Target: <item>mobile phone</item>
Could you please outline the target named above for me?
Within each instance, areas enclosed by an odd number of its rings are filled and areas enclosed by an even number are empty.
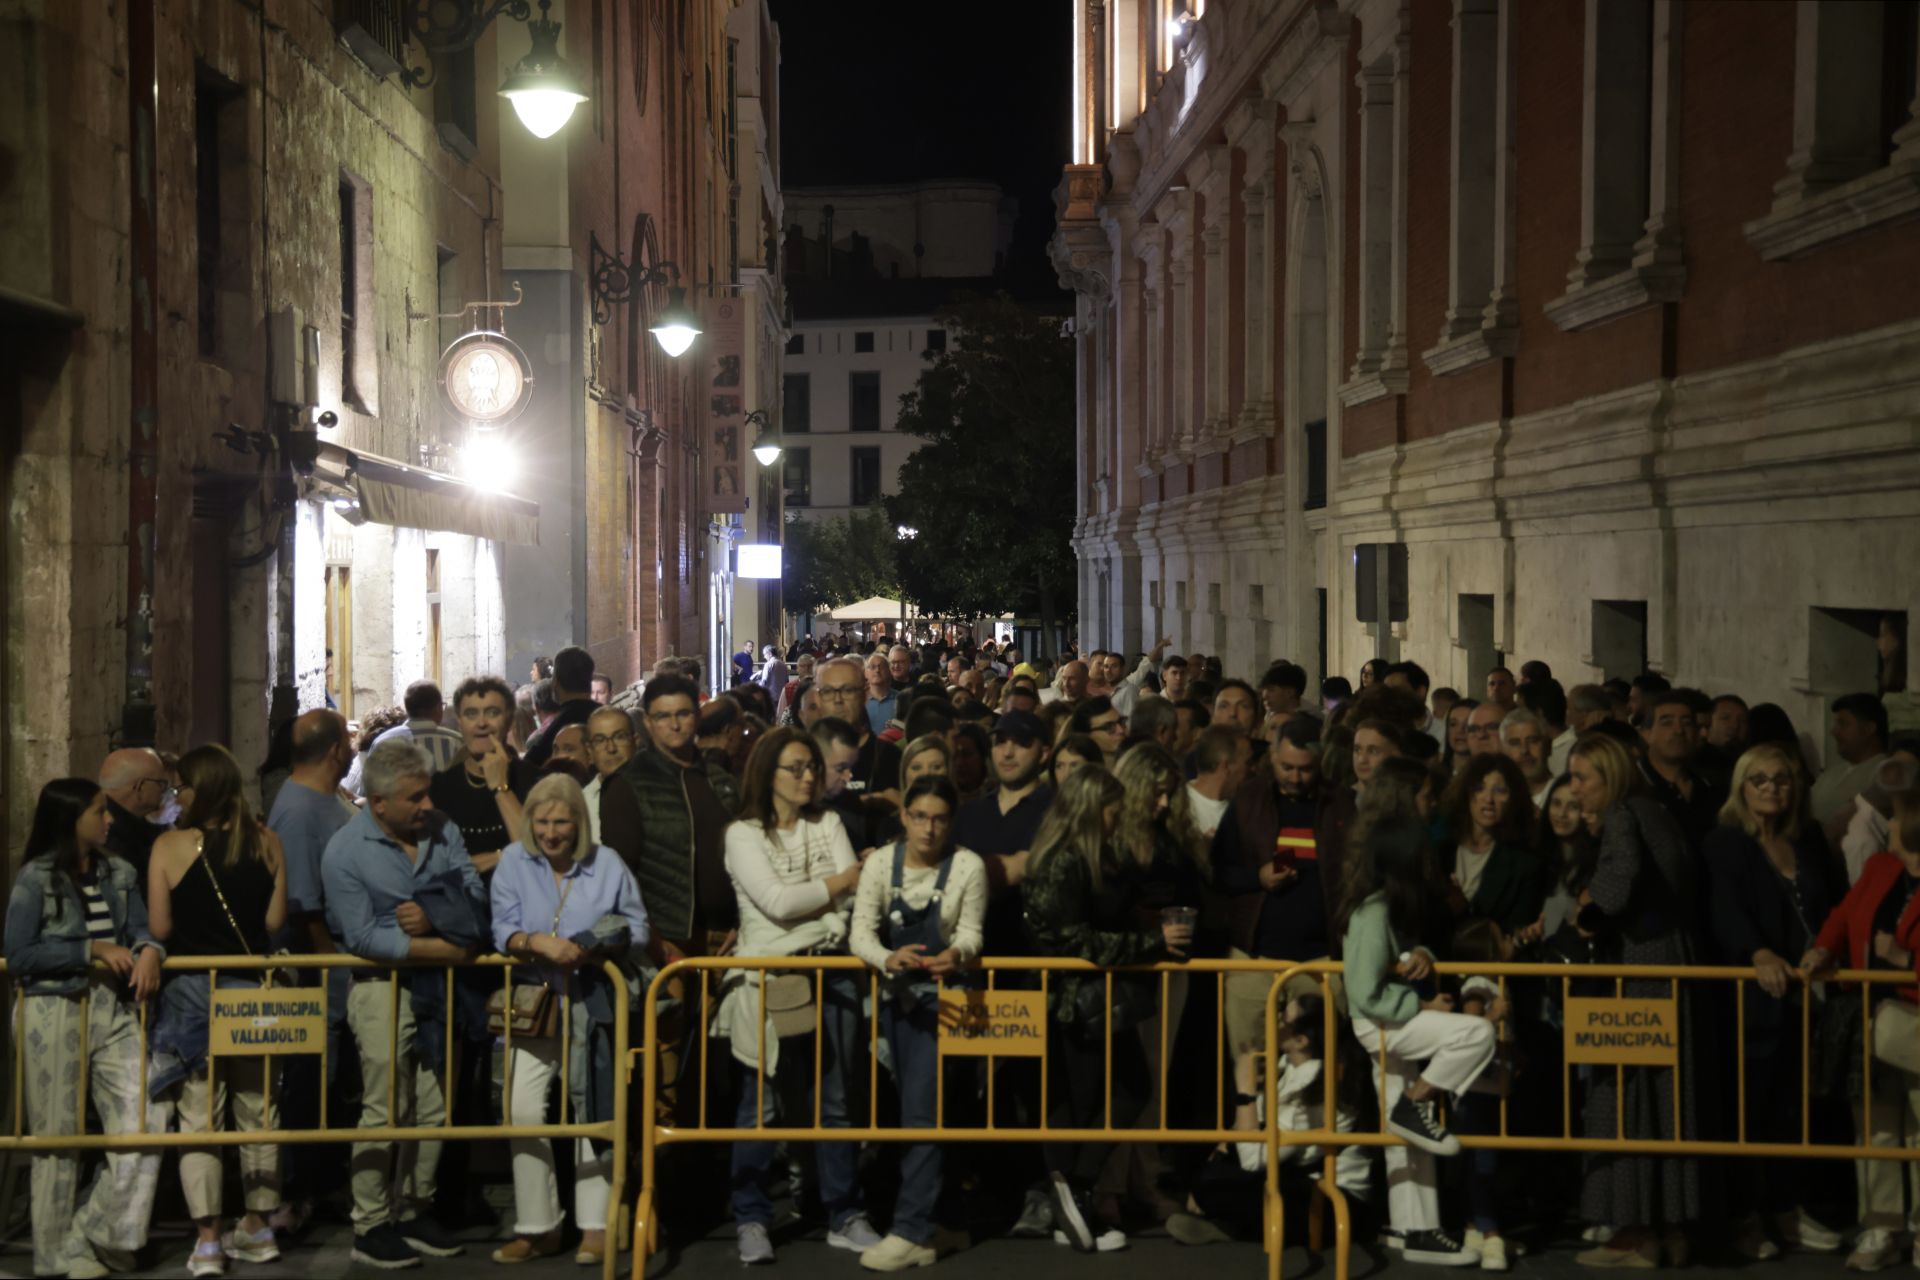
[[[1273,854],[1273,864],[1277,870],[1297,870],[1297,857],[1294,850],[1289,847],[1277,847]]]

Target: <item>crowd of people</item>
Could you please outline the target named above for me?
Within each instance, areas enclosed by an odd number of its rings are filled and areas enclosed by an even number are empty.
[[[772,1262],[780,1184],[870,1271],[929,1265],[985,1226],[1100,1253],[1157,1224],[1185,1245],[1258,1237],[1267,1150],[1253,1130],[1389,1129],[1397,1145],[1341,1148],[1335,1167],[1361,1225],[1414,1262],[1505,1270],[1522,1251],[1514,1228],[1580,1222],[1589,1267],[1679,1266],[1709,1238],[1747,1260],[1846,1248],[1855,1270],[1889,1266],[1920,1213],[1896,1161],[1859,1161],[1857,1230],[1837,1230],[1791,1160],[1463,1152],[1457,1134],[1573,1135],[1920,1146],[1920,1015],[1913,986],[1875,986],[1870,1042],[1856,995],[1817,1002],[1807,977],[1836,967],[1914,971],[1920,947],[1920,740],[1888,713],[1906,708],[1900,636],[1883,633],[1881,686],[1832,701],[1825,768],[1781,707],[1675,686],[1659,675],[1565,688],[1542,661],[1485,672],[1479,698],[1434,686],[1418,663],[1377,661],[1319,683],[1285,659],[1246,681],[1203,654],[1089,652],[1054,666],[1007,646],[937,641],[742,647],[728,692],[708,695],[696,659],[670,657],[618,696],[579,647],[539,660],[526,686],[482,675],[444,695],[428,681],[356,726],[324,707],[287,722],[254,778],[222,746],[112,752],[96,777],[46,783],[7,909],[4,953],[22,1001],[25,1124],[34,1135],[72,1134],[91,1108],[102,1131],[315,1128],[322,1097],[360,1127],[541,1123],[556,1112],[597,1124],[614,1115],[614,965],[631,993],[680,956],[859,957],[874,973],[727,970],[709,985],[669,979],[648,1106],[672,1123],[847,1128],[871,1109],[906,1129],[993,1124],[1076,1135],[994,1148],[989,1179],[978,1144],[818,1142],[810,1160],[748,1135],[731,1144],[727,1184],[741,1262]],[[217,1148],[185,1147],[178,1162],[196,1277],[275,1258],[321,1203],[350,1202],[354,1261],[388,1270],[459,1254],[472,1144],[368,1141],[340,1168],[323,1146],[240,1145],[236,1204]],[[82,1278],[131,1269],[145,1243],[164,1161],[153,1151],[33,1156],[34,1271]],[[374,961],[290,978],[329,987],[329,1054],[262,1059],[210,1054],[208,982],[162,959],[284,953]],[[608,1144],[512,1138],[512,1236],[491,1255],[505,1265],[564,1251],[589,1264],[614,1249]],[[1620,993],[1678,1001],[1679,1066],[1564,1071],[1559,1040],[1566,994],[1615,994],[1580,965],[1750,966],[1740,1011],[1731,986],[1632,979]],[[980,956],[1078,958],[1106,968],[1172,962],[1165,976],[1053,974],[1046,987],[1048,1061],[941,1057],[938,989],[977,982]],[[1212,1150],[1082,1140],[1089,1130],[1218,1127],[1217,1114],[1251,1136]],[[1290,981],[1272,1047],[1264,1027],[1272,970],[1325,957],[1343,961],[1338,981]],[[1563,981],[1436,974],[1518,960],[1567,965]],[[1318,1150],[1284,1146],[1283,1185],[1297,1195],[1317,1173]],[[1177,969],[1200,956],[1274,962],[1220,979]],[[523,962],[511,971],[438,971],[495,952]],[[1274,1116],[1259,1086],[1270,1050],[1280,1077]],[[259,972],[227,970],[220,986],[259,985]],[[884,1069],[869,1097],[869,1035]]]

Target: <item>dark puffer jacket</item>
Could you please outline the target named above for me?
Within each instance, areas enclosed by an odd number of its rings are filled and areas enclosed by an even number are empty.
[[[738,790],[734,779],[725,770],[701,760],[689,766],[654,748],[639,750],[621,770],[603,781],[600,798],[602,843],[615,850],[633,871],[656,938],[682,940],[693,936],[697,895],[696,847],[692,803],[686,788],[689,769],[700,769],[729,817],[738,809]],[[713,860],[724,859],[724,845],[708,851]]]

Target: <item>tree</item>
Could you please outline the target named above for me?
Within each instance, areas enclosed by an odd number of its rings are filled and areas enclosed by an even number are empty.
[[[874,596],[896,597],[900,589],[896,553],[897,537],[883,510],[875,507],[821,520],[791,519],[784,527],[783,576],[783,601],[789,612],[817,613]]]
[[[925,440],[901,469],[899,492],[886,500],[890,521],[918,531],[899,545],[899,578],[908,598],[929,614],[974,617],[1014,613],[1039,614],[1045,635],[1052,636],[1061,600],[1072,601],[1078,571],[1070,540],[1075,516],[1074,349],[1057,316],[1038,315],[1004,295],[961,298],[939,316],[951,336],[949,347],[924,369],[914,390],[902,397],[897,426]]]

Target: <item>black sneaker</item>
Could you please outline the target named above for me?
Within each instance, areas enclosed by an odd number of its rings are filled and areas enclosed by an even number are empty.
[[[1438,1120],[1433,1105],[1417,1103],[1404,1092],[1388,1116],[1387,1124],[1389,1129],[1412,1145],[1439,1156],[1457,1155],[1461,1149],[1460,1143]]]
[[[1481,1260],[1479,1252],[1469,1248],[1449,1236],[1441,1229],[1405,1232],[1403,1258],[1408,1262],[1457,1267],[1478,1266]]]
[[[399,1224],[399,1233],[406,1244],[421,1253],[440,1258],[460,1257],[465,1250],[438,1222],[429,1216],[423,1215]]]
[[[419,1266],[423,1263],[420,1254],[410,1247],[393,1224],[384,1223],[366,1232],[354,1235],[350,1257],[352,1261],[385,1270],[396,1270]]]
[[[1086,1194],[1073,1188],[1064,1176],[1052,1172],[1049,1176],[1049,1188],[1053,1203],[1055,1227],[1077,1251],[1092,1253],[1096,1247],[1096,1234],[1092,1225],[1093,1217]]]

